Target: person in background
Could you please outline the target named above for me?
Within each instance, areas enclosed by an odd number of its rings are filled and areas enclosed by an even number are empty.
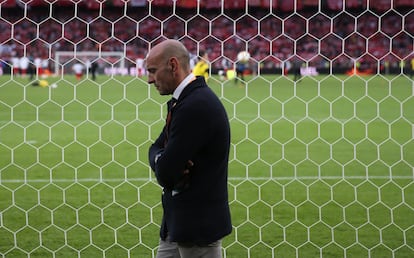
[[[33,81],[34,79],[38,77],[36,66],[35,66],[33,57],[29,57],[30,63],[29,61],[29,65],[27,71],[29,75],[29,81]]]
[[[15,56],[14,55],[11,59],[12,69],[13,76],[18,76],[20,73],[20,61],[19,57]]]
[[[209,76],[209,72],[208,53],[206,52],[201,50],[200,53],[200,57],[195,65],[193,69],[193,74],[196,76],[202,76],[204,77],[206,82],[208,81]]]
[[[74,73],[77,80],[81,80],[83,75],[84,65],[79,62],[76,62],[72,67],[72,69]]]
[[[222,239],[232,231],[232,227],[228,199],[228,163],[230,144],[230,128],[227,113],[219,99],[206,83],[203,76],[197,77],[191,72],[188,51],[183,44],[175,40],[166,40],[155,46],[150,51],[146,60],[146,67],[148,74],[148,83],[154,85],[161,95],[174,95],[168,103],[168,113],[165,125],[158,137],[149,149],[149,162],[158,182],[163,188],[162,199],[163,215],[160,232],[160,243],[156,258],[172,257],[191,258],[201,257],[216,258],[222,257]]]
[[[301,79],[301,71],[302,63],[300,59],[298,58],[294,58],[292,62],[292,68],[291,68],[293,72],[293,79],[295,82]]]
[[[90,71],[92,78],[93,81],[96,81],[96,74],[98,67],[97,61],[93,61],[90,65]]]
[[[144,74],[145,76],[145,61],[143,57],[140,57],[136,59],[136,68],[137,76],[141,78]]]
[[[245,80],[245,76],[244,78],[247,68],[248,70],[249,59],[250,61],[250,56],[249,52],[245,51],[240,51],[237,56],[237,60],[235,66],[236,75],[235,80],[236,85],[238,82],[238,80],[241,80],[243,83]]]
[[[30,63],[30,61],[28,57],[26,56],[22,56],[20,59],[20,72],[23,77],[26,77]]]

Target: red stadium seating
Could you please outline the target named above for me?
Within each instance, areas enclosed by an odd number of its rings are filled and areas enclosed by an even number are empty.
[[[246,5],[246,0],[225,0],[226,15],[218,15],[214,12],[203,11],[204,26],[196,20],[185,25],[182,19],[176,17],[170,18],[161,26],[160,21],[168,17],[168,7],[173,3],[169,0],[154,0],[150,3],[159,7],[152,10],[151,17],[142,8],[128,13],[128,18],[117,19],[123,16],[123,8],[104,8],[104,20],[96,9],[103,2],[95,1],[78,1],[81,6],[77,13],[77,18],[68,20],[73,17],[73,2],[66,0],[55,2],[59,6],[72,5],[71,7],[64,7],[53,13],[53,19],[44,19],[49,16],[48,8],[34,7],[49,4],[49,1],[41,0],[25,1],[32,7],[27,18],[22,15],[22,10],[15,0],[1,1],[1,7],[10,8],[7,12],[3,11],[0,23],[0,44],[9,45],[18,56],[26,52],[53,59],[53,52],[58,51],[74,51],[75,47],[77,51],[126,51],[129,61],[145,54],[151,41],[157,40],[163,37],[174,37],[183,38],[191,51],[197,52],[197,45],[193,42],[198,41],[199,48],[210,50],[210,60],[218,60],[223,56],[234,61],[238,52],[248,46],[252,57],[257,61],[285,61],[295,54],[316,67],[325,65],[326,60],[345,58],[349,61],[360,58],[362,62],[372,62],[372,57],[393,62],[406,58],[413,52],[413,37],[409,33],[414,33],[414,15],[408,15],[403,19],[397,12],[390,12],[383,16],[376,15],[371,12],[365,12],[357,17],[347,14],[333,18],[329,12],[315,16],[309,11],[303,11],[298,15],[294,13],[285,19],[275,16],[268,17],[270,0],[249,1],[251,18],[243,16]],[[317,6],[318,0],[303,0],[294,5],[292,1],[272,1],[272,8],[278,8],[283,13],[292,14],[292,9],[301,9],[305,6]],[[182,18],[189,19],[193,17],[192,8],[197,1],[179,0],[176,5],[184,8],[179,12]],[[126,1],[121,0],[114,1],[110,4],[117,6],[146,4],[141,0]],[[366,1],[346,0],[346,8],[364,7]],[[342,10],[342,1],[327,0],[328,7],[332,10]],[[204,8],[214,8],[221,5],[221,0],[202,1]],[[393,6],[414,6],[413,1],[395,0]],[[389,0],[380,0],[376,5],[379,11],[390,5]],[[8,59],[12,53],[1,53],[0,58]],[[221,66],[218,61],[213,63],[213,68]],[[252,6],[266,6],[269,8],[257,8]],[[267,17],[263,19],[256,19],[252,17]],[[302,17],[312,17],[309,21]],[[235,21],[233,16],[241,19]],[[36,25],[41,22],[38,30]],[[339,65],[344,63],[334,62]]]
[[[92,9],[96,9],[100,7],[100,5],[117,6],[124,6],[125,4],[133,6],[143,6],[147,4],[147,0],[132,0],[128,1],[120,0],[103,1],[99,0],[61,0],[57,1],[43,0],[4,0],[0,2],[2,7],[15,7],[19,5],[37,6],[48,5],[51,3],[61,6],[71,5],[75,2],[82,6]],[[272,1],[273,9],[278,9],[284,11],[301,10],[306,7],[318,7],[320,0],[286,0],[282,1],[272,0],[249,0],[248,5],[252,7],[260,7],[264,8],[269,7]],[[414,7],[414,2],[411,0],[380,0],[374,1],[362,0],[347,0],[345,2],[346,8],[366,8],[369,2],[371,9],[376,9],[383,10],[390,7],[392,2],[394,3],[393,7]],[[224,8],[246,8],[246,0],[224,0]],[[221,8],[222,0],[211,0],[207,1],[200,1],[200,6],[204,8]],[[184,8],[193,8],[197,7],[197,1],[191,0],[178,0],[176,3],[177,7]],[[331,10],[343,10],[343,1],[339,0],[327,0],[327,4]],[[151,5],[162,7],[171,6],[174,2],[170,0],[151,0]]]

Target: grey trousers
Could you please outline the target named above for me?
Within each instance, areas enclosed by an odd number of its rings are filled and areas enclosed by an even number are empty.
[[[156,258],[222,258],[221,248],[222,246],[222,242],[223,241],[219,240],[210,244],[206,246],[198,246],[194,245],[192,246],[179,244],[175,242],[170,242],[167,237],[166,241],[160,240],[159,246]]]

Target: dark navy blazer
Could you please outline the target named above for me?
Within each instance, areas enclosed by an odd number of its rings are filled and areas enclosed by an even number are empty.
[[[172,109],[171,121],[168,127],[168,140],[166,144],[167,128],[165,127],[155,142],[151,146],[149,150],[149,157],[150,165],[159,183],[163,188],[162,203],[164,211],[160,234],[163,241],[169,235],[171,241],[199,244],[208,244],[218,240],[231,233],[232,228],[228,200],[227,180],[228,176],[228,164],[230,141],[230,130],[228,118],[224,107],[216,95],[207,85],[203,77],[199,77],[184,88],[176,104]],[[194,163],[189,174],[183,174],[190,159]]]

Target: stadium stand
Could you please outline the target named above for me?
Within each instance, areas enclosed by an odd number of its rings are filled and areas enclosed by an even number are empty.
[[[398,67],[399,62],[411,55],[412,37],[401,30],[414,34],[414,15],[408,15],[404,21],[396,11],[407,12],[414,6],[414,2],[404,0],[394,1],[393,11],[388,12],[390,1],[378,1],[370,11],[366,11],[366,1],[349,0],[344,7],[342,1],[326,0],[323,13],[316,11],[319,1],[311,0],[298,1],[295,7],[292,1],[272,1],[273,7],[269,6],[271,1],[249,1],[249,11],[254,17],[244,16],[240,9],[246,8],[246,0],[225,1],[225,15],[216,16],[215,8],[220,8],[222,2],[217,0],[204,2],[200,5],[206,9],[205,14],[193,18],[192,9],[196,1],[178,1],[175,14],[170,10],[172,1],[162,0],[152,0],[153,9],[150,18],[144,10],[145,1],[129,1],[127,17],[121,18],[126,2],[119,0],[100,3],[96,1],[79,1],[75,4],[69,0],[57,1],[50,10],[49,2],[42,0],[36,0],[25,3],[31,10],[26,18],[20,1],[8,0],[2,2],[1,7],[8,10],[2,14],[4,20],[0,22],[1,59],[8,61],[12,56],[35,55],[44,58],[53,59],[55,51],[124,51],[132,66],[137,57],[144,55],[152,42],[162,37],[181,38],[192,52],[196,53],[198,48],[207,49],[213,62],[212,69],[219,69],[221,65],[221,56],[235,61],[237,53],[247,46],[254,60],[262,62],[262,69],[270,69],[295,55],[319,69],[327,68],[330,59],[334,69],[346,70],[353,66],[356,59],[364,69],[373,70],[379,69],[377,60],[389,62],[392,67]],[[104,17],[99,16],[98,11],[100,4],[104,5]],[[273,10],[278,15],[266,17],[269,7]],[[337,15],[344,8],[349,12]],[[383,16],[373,15],[372,10],[377,12]],[[78,13],[75,19],[73,15],[75,9]],[[183,20],[190,20],[186,27]],[[319,54],[317,44],[322,46]],[[162,27],[159,22],[166,19]],[[209,35],[209,26],[211,22],[211,35]],[[112,36],[112,23],[115,31]],[[333,31],[329,30],[333,22]],[[389,49],[390,40],[393,47]],[[39,28],[39,37],[36,36]]]
[[[191,52],[194,61],[203,49],[208,51],[210,64],[209,85],[227,108],[232,130],[231,155],[229,162],[229,200],[232,212],[233,233],[223,241],[223,257],[338,257],[414,257],[414,94],[414,0],[0,0],[0,257],[156,257],[162,209],[160,188],[148,164],[147,151],[167,117],[166,101],[170,96],[159,96],[156,88],[146,82],[144,59],[148,49],[166,37],[181,40]],[[249,50],[248,76],[237,74],[233,69],[240,50]],[[72,69],[77,62],[83,67],[77,78]],[[42,74],[46,66],[50,73]]]

